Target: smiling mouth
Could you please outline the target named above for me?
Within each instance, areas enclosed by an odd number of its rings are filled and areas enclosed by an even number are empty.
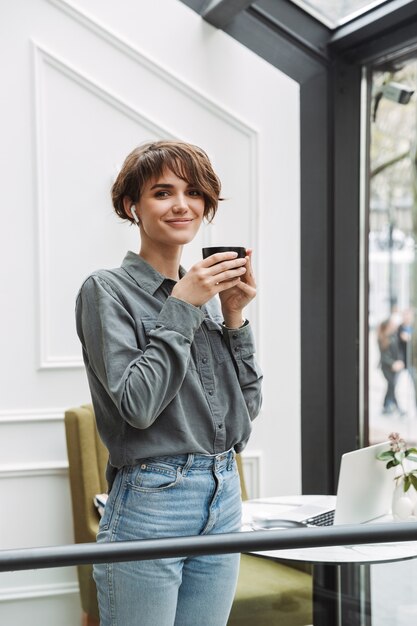
[[[188,218],[186,219],[177,219],[167,220],[166,222],[169,224],[185,224],[189,223],[193,221],[192,218]]]

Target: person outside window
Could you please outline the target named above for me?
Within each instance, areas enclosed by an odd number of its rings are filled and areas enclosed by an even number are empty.
[[[401,415],[405,414],[400,408],[396,396],[396,385],[399,373],[404,369],[404,362],[401,358],[398,336],[397,326],[393,320],[390,318],[380,323],[377,336],[380,353],[380,365],[384,376],[387,382],[387,388],[383,403],[383,414],[390,414],[397,412]]]
[[[409,308],[404,310],[401,323],[398,328],[398,336],[400,356],[405,365],[404,371],[408,372],[412,385],[414,397],[414,406],[416,405],[417,393],[417,387],[416,374],[413,362],[413,344],[414,322],[414,313],[413,309]]]

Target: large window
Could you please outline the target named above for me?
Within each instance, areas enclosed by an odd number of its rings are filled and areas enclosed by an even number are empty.
[[[333,0],[291,0],[296,4],[308,12],[328,26],[333,29],[357,17],[367,11],[387,1],[388,0],[341,0],[337,1]]]
[[[370,114],[369,233],[369,435],[371,442],[383,441],[391,431],[398,431],[409,440],[417,441],[416,379],[417,335],[415,331],[417,296],[416,246],[417,242],[417,165],[416,152],[417,100],[413,92],[417,90],[417,58],[397,63],[393,67],[374,70],[372,77],[372,100]]]

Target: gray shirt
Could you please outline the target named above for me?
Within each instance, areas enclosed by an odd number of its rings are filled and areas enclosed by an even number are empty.
[[[233,447],[238,453],[245,446],[251,431],[251,422],[260,410],[262,376],[254,358],[254,343],[250,323],[238,330],[228,330],[223,325],[218,299],[214,299],[202,307],[196,307],[170,295],[176,281],[166,278],[133,252],[128,252],[120,268],[94,272],[84,282],[77,297],[76,312],[77,331],[82,344],[83,354],[99,432],[109,451],[111,465],[118,468],[134,464],[147,457],[174,454],[194,453],[217,454]]]

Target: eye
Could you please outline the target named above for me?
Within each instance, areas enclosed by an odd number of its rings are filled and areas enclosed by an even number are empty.
[[[168,191],[162,190],[155,192],[155,197],[160,198],[164,198],[168,196],[169,195]]]
[[[198,189],[190,189],[188,193],[192,196],[195,197],[200,197],[204,194]]]

